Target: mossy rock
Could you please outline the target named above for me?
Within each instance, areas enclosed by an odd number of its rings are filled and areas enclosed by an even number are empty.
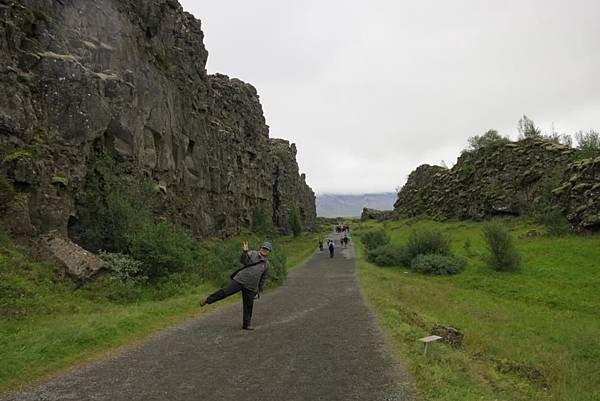
[[[32,158],[32,154],[30,150],[28,149],[17,149],[10,151],[3,159],[3,161],[8,163],[9,162],[20,159],[30,159]]]
[[[15,196],[15,190],[13,186],[10,182],[4,175],[0,175],[0,208],[2,208],[9,204],[13,200]]]

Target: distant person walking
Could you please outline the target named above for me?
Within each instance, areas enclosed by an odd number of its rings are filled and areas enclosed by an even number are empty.
[[[334,253],[335,249],[334,241],[330,241],[328,247],[330,255],[330,258],[332,258],[334,257]]]
[[[319,250],[322,251],[323,251],[324,247],[323,241],[321,240],[320,239],[318,243],[319,245]]]
[[[242,290],[243,306],[243,322],[242,329],[247,330],[254,330],[251,323],[254,298],[259,298],[270,270],[270,263],[267,259],[272,249],[272,244],[268,242],[262,243],[258,251],[249,250],[248,241],[244,241],[242,247],[241,262],[243,266],[231,275],[231,281],[227,286],[215,292],[200,302],[201,306],[214,303],[238,292]]]

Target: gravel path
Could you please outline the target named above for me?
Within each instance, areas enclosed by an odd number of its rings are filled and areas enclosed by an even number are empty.
[[[326,252],[318,252],[306,263],[291,272],[287,285],[265,295],[255,303],[253,323],[257,330],[250,332],[241,330],[241,302],[217,307],[193,320],[166,330],[119,354],[70,372],[32,389],[0,398],[4,400],[112,400],[192,400],[333,401],[337,400],[386,401],[413,400],[403,382],[405,375],[392,358],[371,312],[365,305],[357,283],[355,261],[351,247],[344,249],[338,247],[332,260]]]

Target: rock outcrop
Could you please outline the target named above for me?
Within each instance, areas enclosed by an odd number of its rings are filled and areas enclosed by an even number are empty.
[[[535,139],[526,139],[518,142],[488,146],[475,151],[465,152],[458,158],[456,165],[449,169],[437,166],[421,165],[410,174],[406,183],[398,193],[395,209],[399,214],[406,216],[426,215],[434,218],[481,219],[499,215],[518,215],[542,211],[550,206],[558,206],[576,229],[597,227],[599,204],[598,191],[600,187],[600,161],[588,160],[573,163],[574,150],[567,146]]]
[[[363,208],[361,216],[361,220],[367,220],[371,219],[380,221],[391,220],[398,218],[399,216],[397,212],[393,210],[380,210],[369,208]]]
[[[316,216],[315,195],[311,188],[305,183],[305,175],[298,172],[298,166],[296,162],[296,146],[283,139],[270,139],[270,145],[271,153],[275,159],[272,181],[273,183],[273,197],[274,222],[278,227],[282,227],[285,233],[290,232],[291,217],[293,213],[297,213],[302,224],[316,221]]]
[[[316,216],[314,194],[298,171],[295,146],[270,139],[257,92],[251,85],[224,75],[208,75],[205,67],[208,54],[204,46],[200,21],[184,11],[176,0],[100,0],[94,1],[0,0],[0,91],[5,95],[0,98],[0,186],[12,192],[0,199],[0,222],[15,234],[37,236],[53,230],[67,239],[70,224],[76,224],[80,212],[89,207],[80,196],[90,176],[96,173],[91,162],[96,154],[109,154],[133,176],[150,178],[160,192],[163,217],[186,226],[198,237],[229,236],[250,225],[253,209],[266,208],[276,226],[286,232],[291,211],[298,210],[303,226],[312,226]]]
[[[553,191],[554,195],[558,198],[559,203],[565,211],[567,219],[576,227],[587,230],[600,230],[600,156],[593,159],[586,159],[575,162],[570,165],[565,174],[565,178],[562,185]]]

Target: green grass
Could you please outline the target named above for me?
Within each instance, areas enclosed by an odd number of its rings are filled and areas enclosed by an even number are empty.
[[[359,249],[359,277],[366,296],[391,337],[400,358],[406,361],[414,375],[422,400],[530,400],[585,401],[600,400],[600,261],[600,236],[569,236],[555,238],[543,236],[527,238],[524,234],[531,229],[542,230],[526,220],[508,220],[503,222],[515,236],[516,244],[523,258],[523,266],[518,272],[495,272],[484,263],[486,252],[480,223],[462,222],[401,221],[382,224],[391,235],[393,243],[404,243],[412,227],[437,226],[451,238],[454,253],[467,259],[466,271],[456,276],[434,277],[415,274],[403,267],[379,268],[365,261],[363,249]],[[443,344],[433,344],[430,353],[424,357],[417,339],[426,335],[433,324],[442,324],[460,328],[465,334],[464,349],[455,350]],[[361,224],[361,229],[381,225],[371,222]],[[465,241],[471,243],[465,249]]]
[[[93,359],[116,348],[141,339],[160,329],[203,313],[206,309],[199,310],[198,300],[218,288],[213,283],[199,281],[195,275],[176,274],[158,283],[144,287],[127,287],[106,279],[101,279],[92,284],[79,288],[69,281],[60,279],[55,264],[33,260],[9,241],[0,229],[0,393],[10,391],[83,362]],[[314,252],[318,235],[307,233],[295,238],[286,236],[274,238],[277,248],[273,252],[283,252],[287,257],[287,267],[292,268]],[[225,241],[209,241],[205,245],[209,247],[233,246],[248,237],[258,242],[258,237],[249,234]],[[228,302],[235,302],[236,297],[232,297]]]

